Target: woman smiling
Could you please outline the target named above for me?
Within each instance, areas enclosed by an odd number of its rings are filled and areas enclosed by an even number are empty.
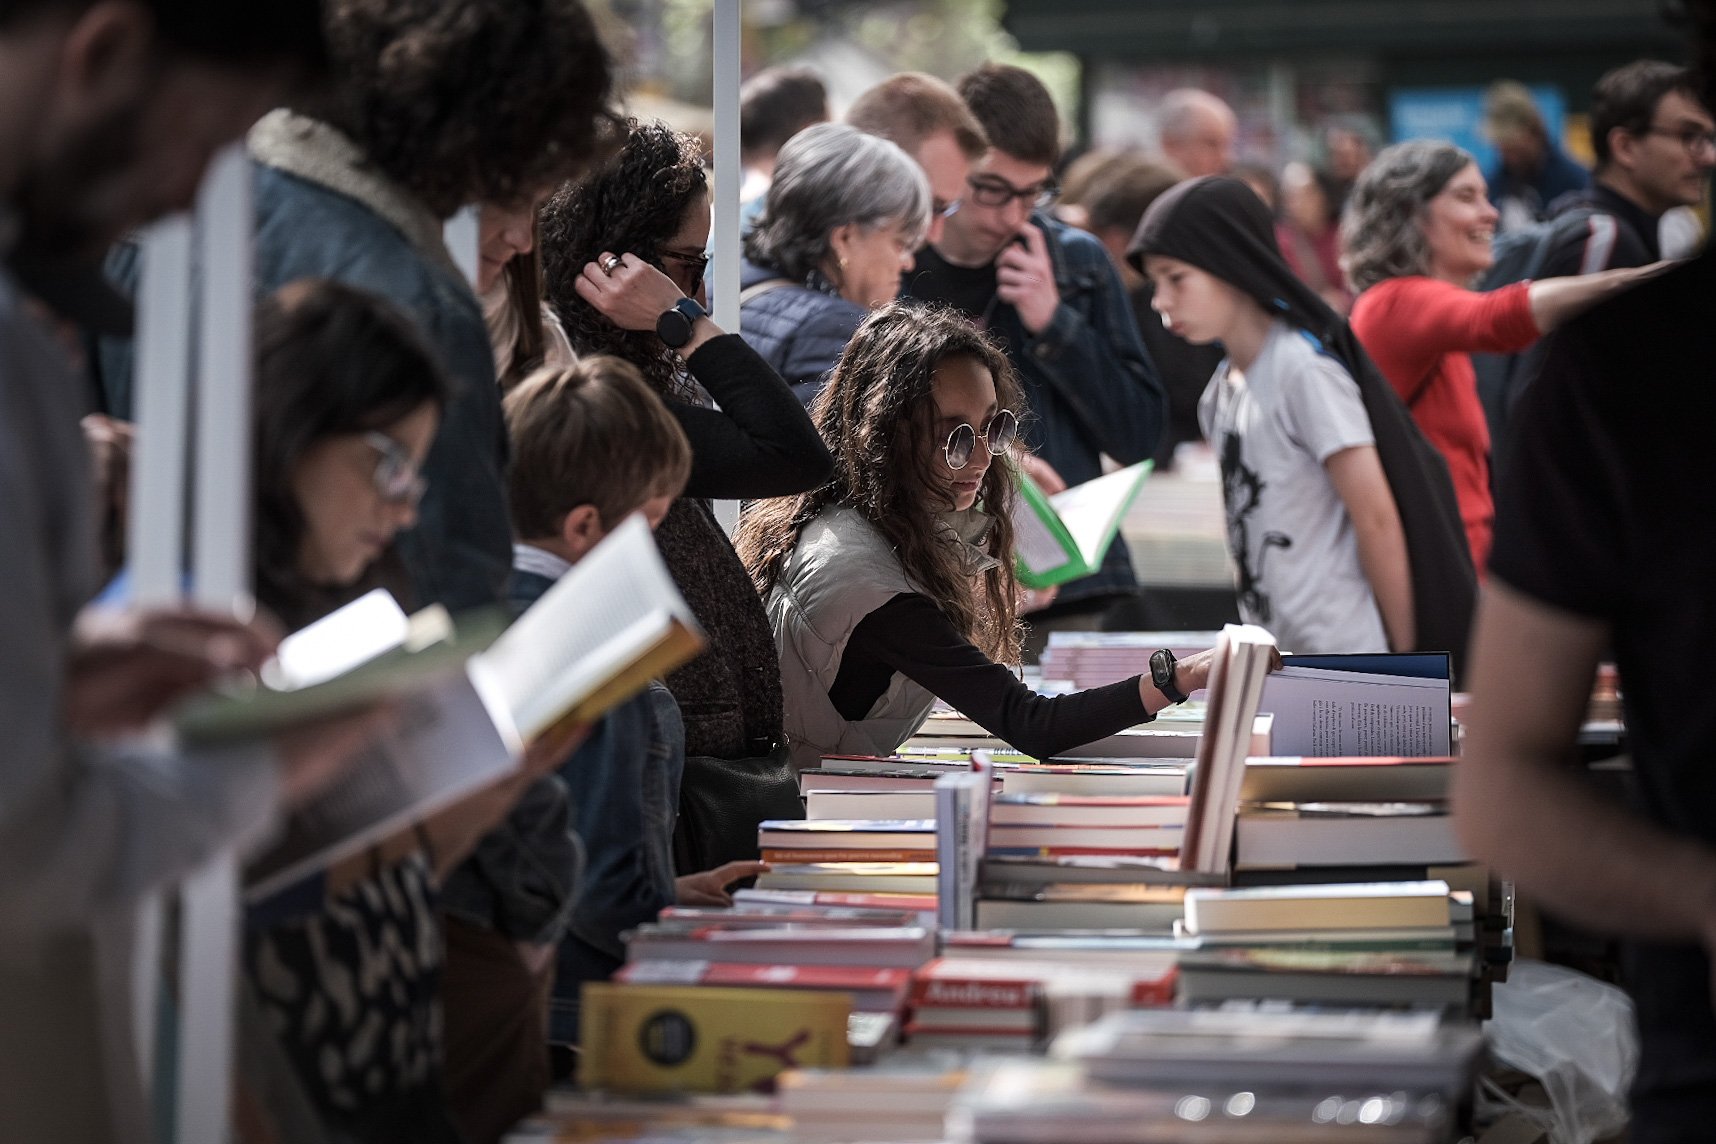
[[[1485,181],[1473,157],[1454,145],[1435,141],[1410,141],[1387,148],[1364,170],[1354,188],[1342,229],[1345,267],[1353,289],[1360,292],[1349,320],[1368,354],[1400,394],[1423,431],[1447,459],[1475,567],[1481,573],[1488,558],[1494,515],[1490,484],[1490,439],[1470,357],[1470,352],[1516,353],[1590,305],[1653,272],[1655,268],[1616,270],[1586,276],[1514,283],[1485,294],[1468,288],[1492,263],[1497,210],[1488,201]]]

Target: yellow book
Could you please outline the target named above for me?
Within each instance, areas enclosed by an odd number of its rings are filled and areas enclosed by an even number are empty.
[[[583,1079],[589,1087],[624,1093],[708,1092],[727,1093],[768,1089],[777,1075],[789,1069],[845,1067],[849,1059],[847,1028],[852,1002],[849,995],[822,991],[591,983],[583,986],[581,1022]]]

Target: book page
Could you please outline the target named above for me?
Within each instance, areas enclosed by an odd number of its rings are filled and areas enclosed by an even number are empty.
[[[505,708],[480,679],[459,672],[436,688],[402,700],[397,730],[377,740],[347,774],[321,795],[288,817],[282,837],[246,870],[246,896],[252,903],[399,831],[514,771],[520,744]]]
[[[1019,493],[1015,501],[1012,517],[1015,533],[1015,555],[1030,578],[1042,579],[1066,567],[1077,559],[1076,549],[1063,540],[1048,519],[1054,512],[1045,496],[1028,475],[1021,473]]]
[[[1153,463],[1145,461],[1070,488],[1050,498],[1050,503],[1068,531],[1085,563],[1094,568],[1100,564],[1127,511],[1137,496]]]
[[[698,625],[662,563],[649,526],[636,514],[617,526],[601,543],[509,628],[481,658],[484,669],[494,677],[526,739],[536,736],[678,632],[699,633]],[[647,683],[648,677],[627,679],[634,691]]]
[[[273,663],[264,667],[265,678],[271,686],[286,688],[308,687],[332,679],[379,655],[405,645],[410,630],[410,619],[387,589],[377,588],[281,640]]]
[[[1450,754],[1450,683],[1444,680],[1287,666],[1267,679],[1260,708],[1274,713],[1272,754],[1315,757],[1382,756],[1416,757],[1443,756]]]

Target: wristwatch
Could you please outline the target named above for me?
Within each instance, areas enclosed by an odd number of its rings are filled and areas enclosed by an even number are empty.
[[[669,349],[678,350],[691,341],[693,334],[693,326],[697,319],[706,316],[706,311],[691,297],[682,297],[674,305],[659,316],[656,325],[657,335]]]
[[[1149,662],[1152,683],[1172,704],[1184,703],[1188,698],[1187,694],[1179,689],[1175,681],[1177,661],[1172,651],[1168,649],[1159,649],[1151,655]]]

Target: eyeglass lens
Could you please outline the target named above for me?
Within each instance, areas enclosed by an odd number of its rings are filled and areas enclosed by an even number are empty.
[[[978,433],[969,423],[963,423],[952,429],[945,446],[945,454],[948,466],[955,471],[965,468],[974,454]],[[992,456],[1005,452],[1011,445],[1016,436],[1017,419],[1010,410],[1001,410],[991,417],[983,434],[987,449]]]

